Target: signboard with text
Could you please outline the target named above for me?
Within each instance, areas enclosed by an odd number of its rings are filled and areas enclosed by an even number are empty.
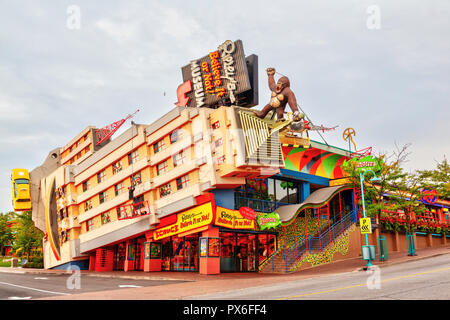
[[[360,218],[360,226],[361,234],[370,234],[372,233],[371,224],[371,219],[369,218]]]
[[[220,102],[227,102],[233,104],[237,104],[239,94],[249,91],[252,87],[250,81],[246,60],[244,53],[242,41],[240,40],[234,41],[228,40],[218,46],[217,50],[212,51],[207,55],[197,60],[193,60],[187,65],[182,68],[183,83],[177,91],[178,99],[177,105],[189,107],[203,107],[212,106]]]
[[[269,213],[259,214],[257,219],[258,223],[258,224],[262,230],[275,228],[281,224],[278,213],[274,212],[273,213]]]
[[[255,221],[253,220],[244,218],[238,210],[233,210],[221,207],[216,205],[216,214],[215,225],[224,227],[232,229],[255,229]]]
[[[359,172],[364,172],[370,170],[374,172],[379,172],[382,168],[382,160],[379,158],[378,158],[371,155],[361,158],[353,158],[349,160],[344,161],[343,166],[344,170],[349,171],[350,171],[350,166],[354,166],[354,169]]]
[[[158,240],[164,238],[189,231],[197,228],[209,225],[212,222],[213,218],[212,204],[210,202],[196,207],[178,214],[177,217],[177,222],[171,225],[155,230],[153,233],[154,240]]]

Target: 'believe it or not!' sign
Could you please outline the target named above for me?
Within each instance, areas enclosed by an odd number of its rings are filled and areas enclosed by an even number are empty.
[[[250,81],[244,53],[242,41],[240,40],[234,41],[228,40],[218,46],[218,48],[202,58],[192,61],[187,65],[182,68],[183,83],[177,91],[179,101],[175,105],[190,107],[205,107],[216,104],[220,101],[228,100],[233,104],[237,103],[237,95],[251,89]]]

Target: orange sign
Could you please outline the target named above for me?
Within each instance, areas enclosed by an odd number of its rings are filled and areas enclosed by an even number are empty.
[[[242,216],[238,210],[233,210],[217,206],[216,207],[216,214],[215,225],[235,229],[255,229],[255,221],[253,220],[247,219]]]
[[[177,222],[174,224],[155,230],[153,234],[154,240],[158,240],[164,238],[189,231],[200,227],[208,225],[213,221],[213,215],[212,206],[210,202],[185,211],[177,215]]]

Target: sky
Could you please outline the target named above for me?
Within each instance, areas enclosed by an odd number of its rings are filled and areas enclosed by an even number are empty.
[[[52,149],[63,146],[90,124],[100,128],[140,109],[133,119],[136,123],[149,124],[172,109],[175,103],[177,86],[182,83],[181,67],[213,51],[226,40],[243,40],[245,55],[256,54],[259,59],[259,105],[254,109],[261,109],[270,99],[265,68],[272,67],[288,77],[299,104],[315,125],[340,126],[322,135],[329,144],[343,148],[349,146],[342,138],[343,130],[350,127],[356,131],[354,139],[358,149],[372,147],[375,154],[394,151],[397,145],[411,144],[406,170],[431,169],[450,154],[449,124],[450,116],[450,2],[446,0],[416,1],[347,0],[289,1],[83,1],[50,1],[0,0],[0,212],[12,211],[10,174],[12,168],[27,168],[31,171],[42,163]],[[312,131],[311,139],[322,142],[322,138]],[[128,120],[115,136],[131,126]]]

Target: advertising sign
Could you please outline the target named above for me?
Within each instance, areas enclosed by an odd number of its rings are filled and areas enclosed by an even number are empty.
[[[258,223],[258,224],[262,230],[274,228],[275,228],[282,223],[281,222],[277,213],[273,212],[274,213],[268,213],[260,214],[257,219]]]
[[[183,233],[200,227],[209,225],[213,219],[213,215],[212,206],[210,202],[201,205],[181,213],[177,214],[177,222],[171,225],[155,230],[153,234],[154,240],[158,240],[164,238],[175,235],[179,233]]]
[[[208,242],[208,238],[200,238],[200,257],[207,257]]]
[[[234,41],[228,40],[218,46],[217,50],[211,52],[202,58],[196,60],[192,60],[188,65],[182,67],[182,74],[184,83],[179,87],[178,98],[178,105],[189,107],[204,107],[213,105],[221,101],[229,100],[232,104],[236,104],[238,94],[245,92],[251,89],[250,81],[242,43],[241,40]]]
[[[360,218],[360,224],[361,234],[370,234],[372,233],[371,226],[371,219],[369,218]]]
[[[219,257],[220,255],[220,239],[218,238],[209,238],[208,255],[208,257]]]
[[[375,173],[381,170],[381,160],[371,155],[367,156],[366,156],[359,159],[355,158],[353,158],[347,161],[344,161],[343,166],[343,167],[347,172],[348,167],[352,164],[354,164],[355,168],[358,172],[364,172],[368,170],[371,170],[375,172]]]
[[[242,207],[238,209],[240,210],[239,211],[242,216],[247,219],[252,220],[256,219],[257,214],[256,213],[254,210],[248,207]]]
[[[216,207],[216,214],[215,225],[233,229],[255,229],[255,222],[256,221],[244,218],[238,210],[233,210],[217,206]]]
[[[434,189],[429,189],[423,188],[421,191],[423,195],[423,196],[421,199],[421,201],[425,204],[434,204],[438,199],[438,194],[436,190]]]

